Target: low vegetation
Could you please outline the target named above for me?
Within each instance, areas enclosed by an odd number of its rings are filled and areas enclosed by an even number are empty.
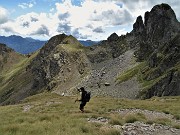
[[[8,102],[11,103],[15,102],[13,100],[15,99],[11,98],[13,99],[9,99],[9,98],[12,93],[16,93],[19,88],[26,85],[26,84],[30,83],[32,75],[28,72],[26,70],[29,64],[32,60],[37,54],[39,52],[36,52],[30,57],[29,58],[24,56],[18,62],[11,65],[10,66],[10,67],[3,71],[0,75],[0,98],[0,102],[4,102],[3,101],[8,99],[7,103]]]
[[[20,104],[16,105],[2,106],[0,108],[0,134],[5,135],[46,135],[71,135],[69,134],[78,135],[86,134],[89,135],[118,135],[121,133],[115,129],[104,129],[103,124],[94,123],[88,122],[88,118],[95,118],[102,117],[108,119],[110,125],[122,125],[126,123],[131,122],[140,121],[152,124],[157,123],[174,126],[176,129],[180,126],[176,124],[167,119],[156,119],[152,121],[145,117],[145,115],[141,113],[130,114],[124,116],[115,111],[121,109],[136,108],[145,109],[154,111],[163,112],[168,112],[174,116],[174,118],[179,118],[180,110],[179,101],[180,103],[180,97],[167,97],[159,98],[155,97],[151,99],[147,100],[139,100],[117,99],[101,97],[93,97],[89,103],[85,107],[85,113],[81,113],[78,108],[79,108],[79,103],[75,102],[76,97],[63,97],[56,94],[43,93],[38,95],[33,96],[26,99]]]
[[[143,66],[144,68],[146,63],[145,62],[141,62],[143,63],[140,63],[129,69],[124,72],[117,77],[116,80],[118,83],[121,83],[126,81],[130,79],[136,75],[138,75],[138,73],[142,70]]]

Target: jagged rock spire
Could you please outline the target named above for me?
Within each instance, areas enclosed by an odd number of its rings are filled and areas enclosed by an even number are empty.
[[[180,24],[176,18],[176,16],[172,8],[167,4],[162,3],[162,4],[154,6],[150,12],[147,11],[145,14],[144,19],[144,24],[141,16],[138,16],[135,23],[134,22],[132,33],[136,36],[142,35],[146,37],[144,39],[145,41],[154,42],[164,42],[168,41],[174,37],[175,36],[174,33],[178,33],[176,32],[180,31]]]

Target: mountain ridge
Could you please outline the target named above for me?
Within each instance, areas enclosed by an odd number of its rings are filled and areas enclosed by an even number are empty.
[[[0,90],[0,96],[6,95],[8,93],[7,97],[0,101],[3,104],[11,104],[16,103],[28,96],[46,91],[51,91],[60,94],[65,93],[65,95],[73,95],[76,91],[77,87],[85,86],[86,89],[92,91],[92,95],[101,96],[123,97],[135,99],[136,98],[150,98],[153,96],[165,96],[174,95],[172,96],[180,95],[179,80],[179,48],[180,43],[179,28],[179,23],[176,18],[174,12],[168,4],[161,4],[153,7],[151,11],[145,13],[144,23],[141,16],[139,16],[133,26],[133,30],[129,33],[125,35],[119,36],[115,33],[111,34],[106,40],[102,41],[96,45],[85,47],[72,36],[68,36],[64,34],[57,35],[53,37],[38,51],[28,58],[26,58],[21,70],[23,71],[12,74],[11,78],[25,79],[21,85],[14,85],[18,80],[16,79],[9,82],[5,80],[8,85],[4,85]]]
[[[13,49],[17,52],[23,54],[29,54],[33,53],[43,47],[44,45],[47,41],[37,40],[39,39],[34,39],[30,37],[23,38],[23,37],[16,35],[13,35],[9,36],[0,36],[0,43],[5,44],[9,47]],[[79,40],[79,42],[85,46],[91,46],[98,43],[99,41],[83,40]]]
[[[5,44],[9,47],[13,49],[17,52],[23,54],[27,54],[32,53],[42,47],[46,42],[47,41],[34,40],[36,39],[28,38],[24,38],[20,36],[14,35],[12,35],[8,37],[2,36],[0,36],[0,43],[4,43]]]

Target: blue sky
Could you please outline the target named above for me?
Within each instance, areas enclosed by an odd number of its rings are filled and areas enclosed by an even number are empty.
[[[88,40],[102,40],[107,38],[111,33],[115,32],[119,35],[124,34],[132,30],[132,26],[137,16],[141,15],[144,16],[145,11],[150,11],[154,5],[164,3],[166,3],[170,5],[176,13],[178,20],[180,20],[180,4],[179,0],[4,0],[0,2],[0,35],[8,36],[11,35],[19,35],[25,37],[30,37],[43,40],[46,40],[55,35],[63,33],[72,35],[79,39]]]

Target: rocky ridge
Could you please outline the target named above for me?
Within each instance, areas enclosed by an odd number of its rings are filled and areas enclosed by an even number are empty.
[[[55,90],[57,89],[63,92],[69,89],[74,86],[81,77],[88,72],[88,68],[90,67],[88,59],[87,59],[85,53],[84,55],[83,47],[74,37],[65,35],[66,34],[62,34],[57,36],[50,39],[46,45],[42,48],[37,56],[32,62],[30,65],[30,71],[31,69],[35,79],[33,86],[33,88],[38,90],[40,89]],[[67,89],[62,89],[62,88],[66,88]]]
[[[136,37],[135,42],[138,42],[139,49],[135,52],[138,61],[143,61],[147,63],[147,65],[142,71],[142,76],[143,83],[147,82],[151,82],[151,84],[142,90],[141,97],[144,98],[149,98],[153,96],[163,96],[176,95],[180,95],[180,86],[179,88],[180,80],[177,78],[180,78],[179,66],[180,56],[180,24],[176,18],[175,14],[171,7],[167,4],[161,4],[153,7],[151,11],[145,13],[144,24],[140,15],[133,26],[133,30],[131,33]]]

